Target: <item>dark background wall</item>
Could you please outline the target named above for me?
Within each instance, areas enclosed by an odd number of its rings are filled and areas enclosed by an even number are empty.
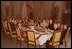
[[[49,18],[55,18],[56,20],[58,20],[58,21],[62,21],[63,23],[68,23],[69,26],[71,24],[70,21],[72,20],[70,18],[71,18],[71,14],[70,13],[71,13],[71,1],[33,1],[33,8],[32,11],[33,11],[33,17],[35,17],[35,18],[40,18],[42,21],[43,19],[48,18],[49,19]],[[20,18],[26,17],[29,16],[29,13],[31,10],[26,7],[27,1],[1,1],[1,20],[5,19],[6,17],[10,17],[12,12],[11,11],[12,8],[14,12],[13,12],[14,14],[13,15],[14,15],[14,17],[19,17]],[[66,10],[69,10],[68,14],[69,13],[68,16],[66,16],[67,14],[63,14],[65,10],[66,11]],[[9,9],[7,10],[9,14],[7,14],[5,7],[7,7]],[[8,15],[8,16],[5,16]],[[13,6],[13,7],[12,6]],[[66,19],[65,18],[66,18]],[[68,18],[68,19],[67,18]],[[67,20],[66,19],[67,19]]]

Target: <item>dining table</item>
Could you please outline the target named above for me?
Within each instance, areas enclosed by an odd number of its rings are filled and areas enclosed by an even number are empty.
[[[27,31],[25,30],[30,30],[34,31],[35,35],[35,39],[36,39],[38,44],[36,45],[41,45],[45,44],[47,40],[50,40],[53,35],[53,31],[46,30],[44,31],[38,31],[34,29],[26,28],[21,29],[23,30]]]
[[[39,45],[41,45],[45,44],[47,40],[50,40],[53,35],[53,32],[47,31],[42,32],[38,31],[34,31],[37,32],[35,34],[36,40],[38,40]]]

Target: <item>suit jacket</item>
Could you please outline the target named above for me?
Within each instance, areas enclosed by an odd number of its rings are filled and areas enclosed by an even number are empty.
[[[48,28],[52,30],[54,30],[54,26],[53,25],[55,24],[49,24],[47,28],[48,30]]]

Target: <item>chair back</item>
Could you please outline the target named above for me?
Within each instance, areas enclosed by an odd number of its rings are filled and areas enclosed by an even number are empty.
[[[51,41],[56,43],[60,41],[61,35],[61,31],[55,31],[53,37],[53,41]]]
[[[5,29],[6,25],[4,21],[3,23],[3,27],[5,32],[6,32],[6,27]]]
[[[30,30],[27,30],[28,38],[28,44],[35,45],[35,35],[34,31]]]
[[[17,36],[21,38],[21,36],[20,29],[18,27],[17,30],[16,28]]]
[[[28,35],[28,40],[32,41],[36,40],[35,39],[34,35],[35,37],[34,32],[34,31],[29,30],[27,31]]]
[[[5,32],[7,32],[8,29],[10,33],[11,28],[10,30],[10,24],[7,22],[8,23],[4,22],[3,23],[3,27]]]
[[[28,26],[31,27],[29,28],[34,30],[34,26]]]
[[[70,27],[69,27],[66,34],[65,39],[67,39],[70,29]]]

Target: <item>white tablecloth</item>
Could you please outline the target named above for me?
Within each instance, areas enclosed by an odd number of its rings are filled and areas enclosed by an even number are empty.
[[[44,45],[42,44],[46,43],[47,40],[50,40],[53,34],[49,33],[50,34],[45,34],[40,36],[37,40],[40,42],[37,42],[41,45]],[[37,33],[36,36],[39,36]]]
[[[35,37],[37,38],[38,36],[39,38],[37,39],[38,40],[39,45],[43,45],[44,43],[46,43],[47,40],[50,40],[52,36],[54,34],[46,30],[45,32],[39,32],[39,31],[34,30],[35,32],[39,34],[35,34]],[[30,30],[30,29],[27,29],[27,30]],[[46,32],[47,34],[45,34]],[[41,35],[41,36],[40,35]],[[40,36],[40,37],[39,36]]]

